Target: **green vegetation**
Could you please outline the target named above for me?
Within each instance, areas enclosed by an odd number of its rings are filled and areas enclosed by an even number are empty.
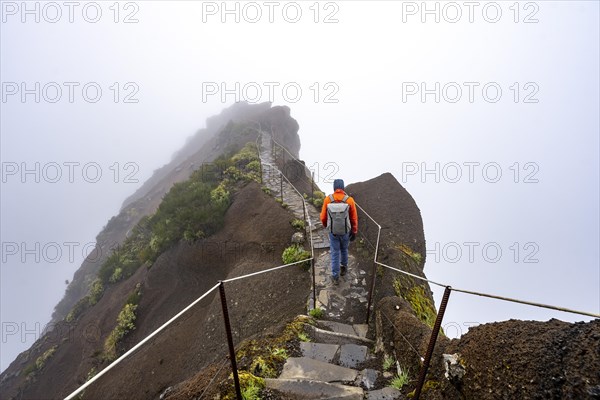
[[[396,389],[401,390],[403,386],[404,386],[410,381],[408,371],[404,370],[400,374],[395,376],[390,383],[390,386]]]
[[[102,282],[100,279],[96,279],[92,284],[89,295],[87,296],[88,298],[89,305],[95,305],[99,300],[102,296],[104,291],[104,287]]]
[[[30,364],[23,369],[23,374],[26,376],[32,374],[36,371],[36,367],[35,363],[31,363],[33,364]]]
[[[42,355],[37,358],[35,362],[29,365],[23,369],[23,374],[27,376],[34,373],[39,370],[43,369],[46,363],[55,353],[59,345],[54,345],[43,353]]]
[[[265,382],[263,378],[257,377],[250,373],[246,372],[240,372],[239,376],[241,391],[243,400],[261,400],[260,393],[265,387]]]
[[[35,363],[36,367],[37,370],[41,370],[44,366],[48,359],[49,359],[53,356],[56,351],[58,347],[58,345],[54,345],[49,349],[42,354],[43,355],[37,358]]]
[[[247,164],[246,168],[249,172],[250,171],[257,173],[260,173],[261,169],[261,164],[260,160],[252,160]]]
[[[110,284],[111,283],[115,283],[121,280],[123,276],[123,270],[119,267],[117,267],[113,272],[113,273],[109,279]]]
[[[437,390],[441,384],[437,381],[433,380],[428,380],[424,383],[422,391],[423,394],[430,390]],[[417,390],[414,390],[407,394],[408,399],[409,398],[414,398],[415,392]]]
[[[282,359],[283,361],[287,360],[288,357],[287,352],[284,348],[275,348],[271,350],[271,355],[276,358]]]
[[[392,369],[395,364],[395,362],[394,358],[386,354],[384,357],[383,364],[382,366],[384,371],[388,371]]]
[[[314,191],[313,196],[309,201],[311,203],[318,209],[322,208],[324,197],[325,199],[325,195],[323,192],[319,191]]]
[[[321,308],[317,307],[317,308],[312,309],[309,311],[309,315],[316,319],[318,319],[322,318],[323,314],[323,310]]]
[[[395,290],[397,296],[402,297],[409,302],[416,315],[420,320],[432,329],[437,315],[431,300],[425,295],[425,289],[421,286],[414,286],[406,292],[406,291],[402,289],[401,279],[395,278],[393,283]]]
[[[90,306],[90,296],[88,295],[79,300],[67,315],[65,318],[66,323],[67,322],[71,322],[75,320],[82,312]]]
[[[295,320],[288,324],[278,333],[274,335],[267,335],[257,339],[243,341],[239,346],[236,355],[243,398],[260,399],[264,388],[264,378],[278,376],[288,358],[288,350],[291,342],[297,340],[299,334],[304,332],[304,325],[314,321],[306,316],[298,316]],[[231,375],[229,379],[221,388],[220,399],[236,399]]]
[[[187,181],[176,183],[164,197],[155,214],[143,217],[131,231],[126,239],[107,259],[100,268],[97,279],[92,283],[89,294],[83,302],[78,302],[65,318],[67,322],[72,322],[89,306],[95,305],[102,296],[107,285],[113,284],[130,277],[144,264],[149,268],[162,253],[181,240],[193,242],[213,234],[222,227],[225,213],[231,202],[232,193],[241,183],[253,180],[260,181],[260,160],[254,142],[249,142],[237,152],[231,152],[214,160],[215,170],[200,169],[194,172]],[[229,129],[243,129],[238,126],[231,125]]]
[[[298,339],[303,342],[310,342],[311,340],[309,336],[304,332],[299,332],[297,335]]]
[[[138,305],[141,297],[141,285],[142,284],[138,283],[135,288],[128,297],[126,304]]]
[[[397,246],[397,248],[408,256],[418,265],[420,265],[422,261],[422,255],[419,253],[412,250],[409,246],[404,244],[401,244]]]
[[[305,250],[297,244],[293,244],[285,249],[283,252],[282,257],[284,264],[289,264],[293,263],[310,258],[311,253]],[[299,265],[307,270],[310,266],[309,262],[301,263]]]
[[[277,378],[277,373],[272,367],[271,363],[264,359],[260,356],[255,358],[250,367],[250,371],[259,376],[267,378]]]
[[[305,221],[304,221],[300,219],[293,219],[291,222],[292,227],[295,229],[300,231],[305,229]]]
[[[141,285],[139,282],[130,294],[125,304],[117,318],[117,324],[106,340],[104,347],[104,358],[110,361],[116,359],[118,354],[117,350],[117,346],[121,339],[127,335],[131,330],[135,329],[136,312],[141,296]]]
[[[117,324],[106,340],[104,346],[104,356],[108,361],[112,361],[117,358],[118,354],[117,350],[117,346],[121,339],[128,333],[136,327],[134,323],[136,318],[135,312],[138,306],[131,304],[125,304],[125,305],[117,317]]]

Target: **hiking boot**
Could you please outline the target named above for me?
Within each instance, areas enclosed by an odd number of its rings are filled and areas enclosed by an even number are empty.
[[[347,266],[345,265],[341,265],[341,270],[340,275],[343,276],[347,273]]]
[[[335,286],[338,286],[339,284],[339,277],[334,277],[336,276],[332,277],[332,281]]]

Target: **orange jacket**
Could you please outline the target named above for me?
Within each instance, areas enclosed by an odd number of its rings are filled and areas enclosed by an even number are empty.
[[[352,232],[356,234],[358,231],[358,217],[356,205],[354,199],[351,197],[349,197],[346,202],[349,206],[349,216],[351,224]],[[327,227],[327,205],[332,201],[328,195],[324,200],[320,216],[320,219],[323,225],[323,226]],[[341,201],[346,194],[344,190],[340,189],[336,189],[333,195],[335,201]]]

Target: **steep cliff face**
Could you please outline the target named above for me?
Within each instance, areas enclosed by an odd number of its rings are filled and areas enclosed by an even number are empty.
[[[290,145],[290,149],[297,154],[299,150],[298,123],[292,118],[288,107],[271,107],[270,103],[251,105],[241,101],[222,111],[219,115],[208,118],[206,123],[207,127],[198,131],[179,152],[174,155],[172,161],[154,172],[153,176],[140,187],[135,193],[125,200],[119,214],[110,219],[105,227],[96,237],[96,247],[78,269],[67,289],[64,298],[58,303],[52,317],[54,323],[63,319],[77,302],[89,292],[91,284],[100,267],[125,238],[130,231],[144,216],[152,214],[157,208],[163,197],[175,183],[188,179],[193,172],[211,163],[220,155],[228,151],[238,143],[256,134],[255,128],[260,125],[265,129],[273,130],[274,137]]]
[[[207,130],[216,132],[198,149],[187,148],[178,153],[172,162],[158,171],[148,184],[127,200],[118,216],[112,218],[98,237],[98,250],[103,256],[97,260],[84,262],[54,315],[55,327],[15,360],[0,377],[2,398],[62,398],[103,368],[115,357],[139,341],[215,284],[216,280],[281,264],[282,251],[288,245],[294,230],[291,225],[292,215],[260,189],[257,167],[248,158],[258,135],[257,127],[270,128],[278,141],[297,144],[295,152],[299,151],[298,124],[291,118],[288,107],[254,106],[237,104],[220,116],[209,120]],[[200,366],[214,357],[222,355],[222,341],[210,339],[222,333],[222,322],[211,317],[218,312],[218,302],[213,304],[214,293],[197,306],[192,314],[156,340],[160,345],[148,353],[142,351],[132,358],[130,365],[107,381],[106,388],[100,383],[97,398],[147,398],[147,394],[161,389],[164,383],[184,379],[190,365]],[[281,299],[272,309],[280,313],[271,320],[290,317],[301,312],[308,283],[307,277],[296,269],[285,276],[285,283],[275,288],[266,282],[261,291]],[[209,194],[212,201],[231,202],[216,233],[207,235],[186,222],[189,218],[212,219],[211,215],[195,215],[185,198],[173,200],[171,205],[165,204],[163,198]],[[264,316],[255,311],[246,310],[232,316],[238,324],[237,338],[250,334],[241,322],[252,316],[257,322],[253,326],[265,325]],[[173,232],[178,235],[184,231],[188,232],[167,247],[159,244]],[[232,296],[236,303],[246,307],[253,306],[242,296]],[[147,363],[159,366],[145,369],[133,366]],[[157,221],[158,212],[174,217]],[[136,382],[149,391],[142,393],[131,382]],[[184,350],[181,345],[195,343],[196,347]],[[169,227],[169,221],[179,221],[180,227]],[[156,379],[155,368],[161,368],[161,379]],[[115,385],[114,380],[121,378],[123,385]],[[139,257],[141,261],[130,260],[130,256]],[[258,281],[252,288],[262,288]],[[183,162],[178,161],[192,152]],[[128,393],[127,386],[136,393]],[[211,177],[205,184],[205,175]]]

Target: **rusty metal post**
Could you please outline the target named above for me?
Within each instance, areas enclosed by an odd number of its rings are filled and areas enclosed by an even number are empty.
[[[446,286],[443,296],[433,329],[424,362],[421,368],[414,398],[415,400],[419,400],[422,388],[425,382],[426,376],[440,329],[443,318],[449,298],[451,290],[451,286]]]
[[[283,205],[283,172],[280,171],[280,191],[281,201]]]
[[[312,270],[313,290],[313,309],[316,309],[317,300],[316,297],[316,287],[315,268],[315,263],[314,256],[312,260],[311,261],[312,266]]]
[[[219,281],[219,287],[222,306],[223,316],[229,349],[231,365],[236,393],[238,400],[242,400],[241,390],[240,386],[238,373],[236,359],[235,351],[229,317],[225,293],[224,285],[223,281]]]
[[[304,200],[303,203],[303,210],[305,226],[308,226],[307,221],[306,206]]]
[[[370,315],[373,296],[375,288],[376,277],[377,271],[377,265],[374,260],[373,264],[372,275],[372,279],[371,286],[369,294],[367,309],[366,323],[368,326],[370,319]]]

